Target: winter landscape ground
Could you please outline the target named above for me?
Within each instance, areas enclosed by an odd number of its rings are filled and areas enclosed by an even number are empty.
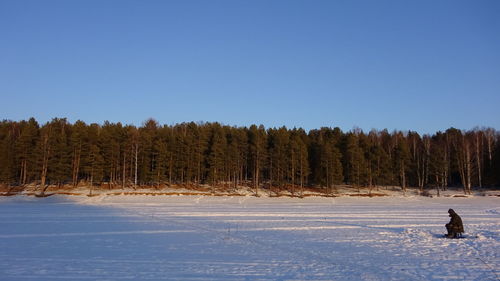
[[[57,195],[45,198],[22,196],[0,197],[0,280],[500,280],[500,198],[491,196],[476,196],[464,198],[432,198],[417,196],[364,198],[340,197],[279,198],[186,196],[63,196]],[[465,239],[446,239],[441,237],[445,231],[444,224],[448,222],[447,208],[454,208],[462,217],[467,235]]]

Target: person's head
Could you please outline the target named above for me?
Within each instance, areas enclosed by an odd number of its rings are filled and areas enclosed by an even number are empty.
[[[454,214],[456,214],[454,210],[450,208],[448,211],[449,215],[452,216]]]

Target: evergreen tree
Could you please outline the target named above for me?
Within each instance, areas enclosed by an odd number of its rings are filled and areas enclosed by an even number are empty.
[[[87,177],[87,182],[89,183],[90,193],[91,193],[95,183],[101,184],[104,176],[104,169],[105,163],[101,148],[102,139],[100,126],[97,124],[91,124],[88,129],[89,149],[85,156],[86,158],[86,166],[82,168]]]
[[[496,137],[496,142],[495,140],[496,146],[493,153],[492,151],[491,171],[492,171],[491,181],[496,187],[500,186],[500,136],[497,132]]]
[[[227,142],[224,133],[223,129],[218,123],[214,123],[212,127],[209,143],[209,147],[207,160],[208,174],[208,180],[214,188],[221,180],[224,180],[225,164],[225,154]]]
[[[349,132],[345,139],[346,148],[345,146],[344,162],[346,174],[346,179],[349,184],[359,187],[366,183],[366,160],[363,151],[360,146],[359,139],[363,132],[357,131],[353,132]]]
[[[3,183],[7,183],[9,185],[14,183],[16,179],[16,175],[15,148],[15,143],[17,138],[18,132],[18,125],[13,122],[3,121],[0,125],[0,165],[1,169],[0,172],[0,179]]]
[[[82,154],[88,150],[88,146],[87,125],[82,121],[77,121],[73,126],[71,138],[70,140],[72,152],[72,183],[73,187],[76,187],[80,178],[80,175],[82,163]]]
[[[38,141],[39,135],[39,126],[37,122],[34,118],[30,118],[28,122],[23,122],[21,129],[20,135],[16,143],[16,147],[15,151],[18,157],[19,173],[19,184],[24,185],[29,183],[35,180],[37,175],[36,174],[36,145]]]
[[[363,144],[364,155],[367,162],[366,166],[367,170],[367,179],[370,190],[373,186],[378,184],[381,171],[381,158],[382,150],[377,132],[372,130],[364,139]]]
[[[289,155],[287,148],[289,144],[290,138],[289,132],[286,127],[282,127],[278,129],[269,129],[267,133],[268,135],[268,142],[269,164],[269,170],[270,184],[278,186],[280,190],[285,185],[286,181],[287,164],[289,160]]]
[[[249,147],[250,154],[251,172],[253,180],[253,186],[255,190],[255,193],[258,197],[258,189],[260,185],[261,181],[262,173],[265,167],[266,153],[266,141],[267,135],[263,125],[260,125],[258,128],[256,125],[252,125],[249,129],[248,133]]]
[[[66,119],[55,119],[52,121],[53,125],[53,153],[51,159],[49,162],[48,178],[55,184],[60,186],[69,181],[71,177],[71,149],[69,144],[70,126]]]
[[[494,167],[494,156],[496,151],[498,154],[498,141],[499,137],[498,133],[492,128],[483,129],[484,135],[484,147],[485,153],[484,167],[483,172],[484,170],[484,179],[485,185],[491,186],[495,186],[496,179],[500,173],[500,169]]]
[[[157,158],[158,154],[154,147],[156,142],[158,129],[158,122],[153,119],[148,119],[139,130],[138,135],[140,140],[138,140],[140,149],[138,157],[139,157],[139,182],[150,185],[155,181],[156,175]]]
[[[227,141],[225,156],[226,155],[225,161],[226,163],[226,170],[227,168],[226,174],[227,182],[232,183],[234,190],[237,186],[239,181],[239,177],[240,163],[241,162],[239,148],[239,142],[237,133],[238,129],[226,126],[224,127]]]
[[[443,189],[447,184],[449,167],[448,162],[448,151],[446,145],[446,140],[444,134],[439,133],[432,137],[432,143],[430,149],[430,163],[429,167],[431,179],[433,179],[437,191],[438,197],[440,193],[440,188]]]
[[[343,183],[343,170],[341,160],[342,156],[338,147],[341,140],[342,133],[339,128],[332,129],[330,128],[322,128],[319,130],[314,130],[309,133],[310,145],[310,164],[314,182],[326,187],[328,193],[333,193],[333,186]]]
[[[389,134],[387,130],[383,130],[378,133],[378,138],[380,143],[381,151],[380,149],[379,168],[379,178],[378,180],[379,184],[387,186],[390,185],[397,185],[398,183],[396,176],[397,172],[394,171],[393,164],[393,159],[394,157],[393,152],[395,144],[394,138]]]
[[[154,119],[148,119],[139,129],[131,125],[123,126],[119,123],[86,124],[80,120],[71,125],[66,119],[56,118],[41,126],[32,118],[27,121],[16,122],[5,120],[0,123],[0,183],[10,185],[25,185],[39,182],[42,194],[50,186],[68,184],[75,186],[84,179],[90,186],[107,182],[110,189],[117,183],[122,186],[144,184],[160,187],[162,183],[194,184],[207,183],[214,187],[223,182],[226,188],[247,183],[252,186],[258,195],[258,187],[270,187],[289,188],[294,195],[300,186],[300,195],[307,185],[316,185],[331,193],[333,187],[343,181],[354,186],[400,185],[403,190],[408,186],[419,187],[422,192],[425,186],[435,186],[439,191],[449,186],[463,186],[465,193],[470,193],[474,187],[498,185],[499,133],[491,128],[475,128],[469,131],[461,131],[453,128],[430,135],[421,136],[415,132],[402,133],[372,130],[368,135],[357,129],[344,134],[339,128],[323,128],[307,133],[303,129],[271,128],[267,130],[262,126],[240,127],[223,126],[217,123],[184,123],[171,126],[160,126]]]
[[[40,187],[42,190],[42,195],[46,188],[46,186],[48,169],[49,165],[49,161],[52,156],[53,145],[51,140],[52,138],[52,123],[46,123],[40,130],[40,136],[39,140],[37,144],[37,154],[39,155],[38,160],[39,162],[38,167],[41,167],[39,172],[40,176]]]
[[[164,126],[164,127],[159,129],[158,136],[155,140],[154,145],[154,149],[156,157],[156,164],[153,171],[156,177],[156,184],[159,188],[162,183],[163,183],[165,179],[168,174],[169,160],[170,158],[168,136],[169,138],[168,132],[169,133],[168,129]]]
[[[308,178],[310,172],[309,161],[309,154],[308,147],[309,147],[307,135],[303,129],[296,130],[293,138],[297,145],[298,166],[297,169],[298,183],[300,186],[300,195],[303,196],[304,188]]]
[[[399,176],[399,183],[403,191],[406,192],[407,182],[407,178],[410,161],[410,153],[408,145],[406,139],[401,132],[397,132],[394,136],[396,143],[394,150],[394,168],[397,172]]]

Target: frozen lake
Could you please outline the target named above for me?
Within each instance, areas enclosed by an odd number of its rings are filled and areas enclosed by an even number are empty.
[[[500,197],[450,198],[399,197],[369,198],[308,198],[304,199],[237,197],[100,196],[91,198],[55,196],[45,198],[21,197],[0,198],[0,280],[338,280],[498,280],[500,273]],[[445,231],[444,224],[449,221],[447,211],[451,207],[462,217],[468,237],[463,240],[439,238]]]

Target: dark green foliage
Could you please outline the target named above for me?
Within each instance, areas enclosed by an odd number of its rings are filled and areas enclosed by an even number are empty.
[[[88,131],[89,143],[89,149],[86,154],[87,159],[84,169],[86,176],[87,181],[92,185],[97,182],[101,182],[104,177],[104,171],[105,165],[103,153],[101,147],[103,147],[103,143],[107,140],[103,138],[100,126],[96,124],[91,124]]]
[[[344,165],[346,173],[346,182],[352,185],[359,186],[363,185],[367,183],[367,164],[364,152],[361,146],[360,140],[365,135],[358,131],[354,132],[349,132],[345,137]]]
[[[48,175],[47,176],[51,181],[51,183],[61,185],[65,183],[70,181],[71,161],[71,148],[70,148],[68,135],[70,134],[70,126],[65,119],[54,119],[49,126],[51,126],[52,132],[53,134],[51,140],[52,154],[49,163]]]
[[[287,171],[287,167],[289,160],[289,154],[287,151],[288,144],[290,140],[289,132],[286,127],[282,127],[278,129],[269,129],[268,133],[269,174],[270,182],[272,185],[280,187],[284,186],[287,181],[286,177]]]
[[[143,185],[160,187],[166,184],[208,184],[220,188],[232,188],[242,185],[267,188],[271,191],[287,190],[300,194],[306,186],[322,187],[326,193],[332,193],[337,185],[344,183],[356,186],[400,186],[403,190],[408,186],[419,187],[421,191],[429,187],[441,189],[450,186],[463,186],[465,192],[470,192],[471,187],[500,185],[500,135],[493,128],[477,129],[467,132],[451,128],[444,132],[421,136],[415,132],[390,132],[373,130],[366,135],[360,128],[344,133],[338,128],[323,128],[306,133],[303,129],[272,128],[266,129],[262,126],[234,127],[213,123],[184,123],[171,126],[162,125],[150,118],[140,128],[107,122],[102,125],[85,123],[80,120],[72,124],[65,119],[57,118],[41,126],[33,119],[17,122],[5,120],[0,123],[0,183],[7,185],[23,185],[33,183],[43,186],[69,184],[76,186],[82,182],[91,185],[102,185],[110,188]]]
[[[490,183],[496,186],[500,186],[500,137],[497,136],[496,145],[496,147],[493,154],[491,166],[488,171],[489,178],[488,176],[488,178]]]
[[[36,145],[38,141],[39,133],[39,126],[35,119],[31,118],[30,120],[26,122],[23,121],[19,124],[21,125],[21,129],[19,138],[17,139],[15,152],[17,157],[16,162],[20,164],[19,171],[19,178],[18,182],[21,186],[38,178],[35,172],[35,167],[37,163]]]
[[[207,165],[208,173],[208,181],[214,186],[225,179],[225,172],[227,171],[226,158],[227,139],[224,130],[218,123],[214,123],[211,129],[209,142],[208,147]]]
[[[258,127],[255,125],[251,125],[248,131],[249,153],[249,161],[250,173],[252,177],[252,184],[256,190],[257,195],[257,189],[260,185],[262,178],[263,171],[266,166],[267,149],[266,144],[267,133],[263,125],[261,125]]]
[[[18,124],[5,121],[0,124],[0,168],[1,166],[0,175],[0,180],[5,183],[9,184],[16,183],[16,165],[15,144],[17,137],[19,133]]]
[[[407,182],[408,172],[410,164],[410,154],[408,145],[407,140],[401,133],[396,133],[395,138],[396,144],[394,150],[394,156],[393,160],[394,170],[395,172],[396,170],[399,177],[399,184],[404,191],[408,184]]]
[[[155,147],[157,137],[158,129],[158,123],[152,119],[148,119],[139,130],[139,141],[138,148],[139,146],[138,157],[138,175],[142,180],[145,184],[151,185],[154,183],[157,177],[157,173],[156,168],[158,160],[158,153]],[[113,157],[113,154],[110,156]]]
[[[168,151],[169,145],[169,136],[168,131],[164,128],[160,128],[158,131],[157,137],[154,142],[153,147],[155,159],[153,170],[155,181],[158,186],[164,182],[167,179],[170,156],[169,149]]]

